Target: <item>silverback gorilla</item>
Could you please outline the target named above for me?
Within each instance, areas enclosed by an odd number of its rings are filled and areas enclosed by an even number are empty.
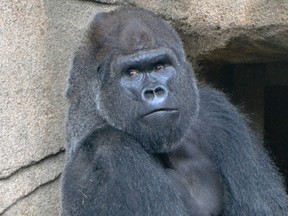
[[[115,11],[96,15],[91,24],[84,43],[75,54],[71,71],[67,96],[69,100],[69,107],[67,119],[67,161],[62,180],[62,216],[88,216],[92,215],[107,216],[205,216],[212,215],[243,216],[288,215],[288,199],[281,179],[267,154],[247,126],[244,118],[227,100],[223,94],[202,84],[197,84],[193,71],[185,56],[180,38],[170,26],[150,12],[134,8],[123,8]]]

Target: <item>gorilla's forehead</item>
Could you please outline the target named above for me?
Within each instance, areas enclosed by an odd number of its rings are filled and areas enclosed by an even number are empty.
[[[167,47],[176,46],[182,48],[182,44],[178,36],[175,32],[164,20],[160,19],[151,13],[140,9],[131,9],[127,10],[125,8],[107,13],[98,14],[94,19],[90,27],[89,38],[97,49],[117,50],[122,52],[122,54],[131,54],[137,51],[153,49],[161,47]]]
[[[141,19],[137,18],[127,21],[127,25],[123,26],[123,28],[119,35],[120,43],[125,50],[139,50],[152,49],[157,47],[154,35],[152,31]]]

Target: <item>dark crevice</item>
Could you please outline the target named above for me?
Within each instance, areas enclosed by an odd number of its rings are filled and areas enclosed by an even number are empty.
[[[40,185],[33,190],[27,194],[20,197],[14,202],[3,210],[4,211],[0,212],[0,215],[2,215],[15,205],[20,201],[26,198],[32,194],[32,193],[36,192],[41,188],[49,184],[51,184],[55,182],[60,178],[61,174],[61,173],[59,174],[54,178],[51,180]]]
[[[28,168],[34,165],[40,164],[41,163],[46,160],[51,158],[56,157],[61,154],[65,152],[65,149],[64,148],[60,148],[58,152],[54,153],[52,153],[46,156],[38,161],[33,161],[30,163],[26,165],[22,166],[16,170],[5,176],[1,177],[0,176],[0,180],[6,180],[8,179],[18,172]]]

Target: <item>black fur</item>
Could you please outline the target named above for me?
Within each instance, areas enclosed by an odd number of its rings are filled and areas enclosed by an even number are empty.
[[[123,8],[117,11],[98,14],[92,22],[86,40],[76,53],[71,71],[67,96],[69,100],[69,107],[67,119],[67,162],[62,181],[62,216],[103,215],[121,216],[148,215],[156,216],[213,215],[241,216],[288,215],[288,200],[282,180],[261,144],[249,129],[244,117],[227,100],[223,94],[204,85],[197,85],[193,71],[186,60],[181,41],[175,31],[163,21],[150,12],[134,8]],[[137,74],[136,78],[127,76],[126,72],[132,69],[133,74]],[[155,72],[160,57],[160,72]],[[162,110],[151,117],[150,111]],[[167,107],[177,110],[170,112]]]

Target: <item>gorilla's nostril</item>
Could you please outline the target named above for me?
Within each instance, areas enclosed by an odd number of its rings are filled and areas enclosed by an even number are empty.
[[[161,87],[156,87],[154,90],[156,96],[160,97],[164,95],[165,95],[165,89],[164,89]]]
[[[154,90],[150,89],[146,90],[145,89],[144,95],[146,99],[153,99],[154,97]]]

